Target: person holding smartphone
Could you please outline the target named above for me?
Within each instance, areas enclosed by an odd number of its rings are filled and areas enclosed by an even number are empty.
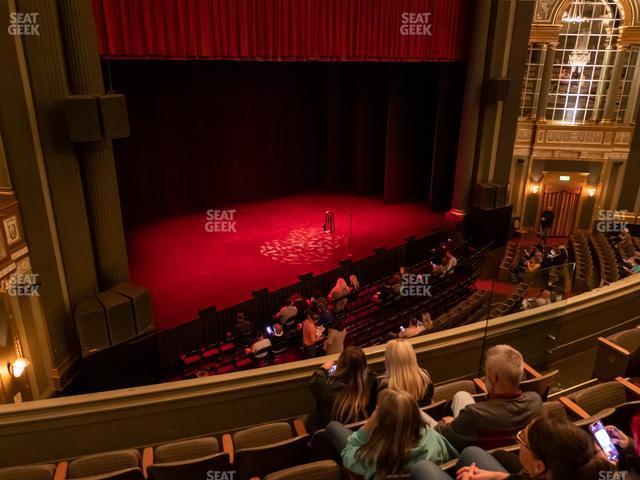
[[[346,424],[364,420],[372,413],[375,408],[376,394],[377,390],[375,376],[369,371],[366,357],[363,350],[354,346],[347,346],[339,356],[337,362],[331,361],[326,362],[312,374],[310,385],[310,389],[314,397],[314,406],[307,427],[310,432],[324,428],[331,420],[336,420]]]
[[[526,428],[518,432],[516,440],[519,445],[519,453],[502,452],[501,462],[483,449],[474,446],[463,449],[457,464],[455,480],[528,480],[532,479],[551,480],[593,480],[601,478],[614,478],[604,476],[599,472],[616,472],[617,468],[615,464],[607,460],[596,444],[594,437],[565,419],[550,416],[543,414],[533,419]],[[436,465],[430,462],[421,462],[413,466],[409,480],[453,480]],[[518,464],[518,471],[513,473],[504,467],[508,465]],[[515,458],[507,459],[507,454]]]

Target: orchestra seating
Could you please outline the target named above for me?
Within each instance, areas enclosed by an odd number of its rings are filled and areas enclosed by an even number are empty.
[[[510,311],[519,309],[524,298],[529,288],[529,283],[519,282],[509,297],[491,308],[490,318],[494,318],[508,314]]]
[[[586,236],[581,233],[573,233],[570,238],[570,245],[574,253],[576,264],[576,268],[574,284],[574,290],[578,292],[588,291],[596,285],[595,278],[594,262],[591,253]]]
[[[592,234],[589,239],[596,258],[599,269],[601,280],[604,284],[609,284],[620,279],[619,265],[616,259],[614,252],[609,243],[603,234]]]

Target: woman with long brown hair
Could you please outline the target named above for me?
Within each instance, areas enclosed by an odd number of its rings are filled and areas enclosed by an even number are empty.
[[[378,378],[378,389],[381,391],[388,388],[407,392],[420,406],[425,406],[431,403],[434,391],[434,388],[428,372],[419,366],[415,352],[411,343],[402,339],[393,339],[387,343],[385,351],[385,366],[386,370],[384,374]]]
[[[358,431],[352,432],[337,422],[330,423],[326,428],[335,447],[340,450],[344,467],[368,480],[385,477],[392,474],[399,474],[408,472],[413,464],[421,460],[428,460],[437,464],[442,463],[456,457],[458,453],[444,437],[426,425],[416,401],[406,392],[387,389],[379,395],[377,410]]]
[[[325,427],[332,419],[346,424],[360,421],[365,419],[373,412],[375,405],[376,382],[375,377],[368,369],[366,356],[363,350],[354,346],[348,346],[343,351],[336,362],[331,361],[327,362],[312,375],[310,386],[311,391],[315,398],[315,403],[313,411],[309,418],[308,427],[311,431]]]

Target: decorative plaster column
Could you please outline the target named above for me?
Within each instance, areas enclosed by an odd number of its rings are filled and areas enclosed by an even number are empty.
[[[104,290],[129,279],[129,274],[117,179],[111,139],[103,137],[101,141],[77,143],[77,149],[79,158],[83,165],[83,172],[87,190],[92,228],[97,260],[97,268],[100,287]],[[92,6],[90,0],[59,0],[59,7],[62,32],[67,62],[67,69],[70,88],[73,94],[101,96],[105,94]]]
[[[492,0],[476,0],[473,27],[471,37],[464,96],[459,135],[451,213],[462,216],[466,213],[469,206],[474,168],[474,164],[484,78],[484,71],[492,5]]]
[[[614,62],[614,64],[607,92],[602,121],[604,123],[608,123],[615,122],[616,118],[616,104],[619,97],[619,89],[622,76],[622,70],[626,63],[628,52],[625,46],[618,47]]]
[[[543,44],[544,59],[543,70],[539,90],[536,108],[536,119],[539,121],[546,121],[546,113],[549,93],[550,89],[556,50],[556,44]]]

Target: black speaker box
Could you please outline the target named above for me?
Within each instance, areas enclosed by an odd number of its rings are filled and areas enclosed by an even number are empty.
[[[490,184],[495,187],[496,191],[495,202],[493,206],[496,208],[505,206],[507,202],[507,185],[501,184]]]
[[[68,96],[64,103],[65,112],[70,138],[72,142],[88,142],[101,140],[102,136],[97,101],[96,97],[87,95]]]
[[[496,197],[496,188],[494,185],[486,183],[481,183],[476,186],[476,190],[473,205],[474,207],[486,209],[494,208]]]
[[[484,245],[490,242],[494,242],[495,247],[504,245],[508,240],[511,223],[512,205],[508,205],[503,207],[488,209],[472,208],[471,212],[465,219],[465,237],[473,237],[475,243],[479,245]]]
[[[123,138],[128,137],[130,132],[127,111],[125,95],[119,94],[111,94],[98,97],[99,112],[102,125],[102,132],[106,138]]]
[[[87,356],[110,346],[109,331],[104,309],[101,303],[94,297],[81,300],[76,304],[74,316],[83,356]]]
[[[145,288],[128,284],[122,283],[110,289],[114,292],[128,298],[131,303],[133,311],[135,328],[138,335],[144,334],[154,329],[152,306],[151,298],[149,290]]]
[[[509,89],[510,78],[500,77],[496,77],[488,79],[485,85],[486,91],[486,97],[489,102],[493,103],[499,101],[505,101],[508,95]]]
[[[107,321],[111,345],[115,345],[129,340],[136,336],[136,332],[132,304],[128,298],[113,291],[108,291],[97,294],[97,297],[104,309]]]
[[[83,375],[85,388],[89,391],[103,391],[158,383],[162,381],[157,340],[157,335],[154,331],[134,339],[100,351],[83,359]]]

